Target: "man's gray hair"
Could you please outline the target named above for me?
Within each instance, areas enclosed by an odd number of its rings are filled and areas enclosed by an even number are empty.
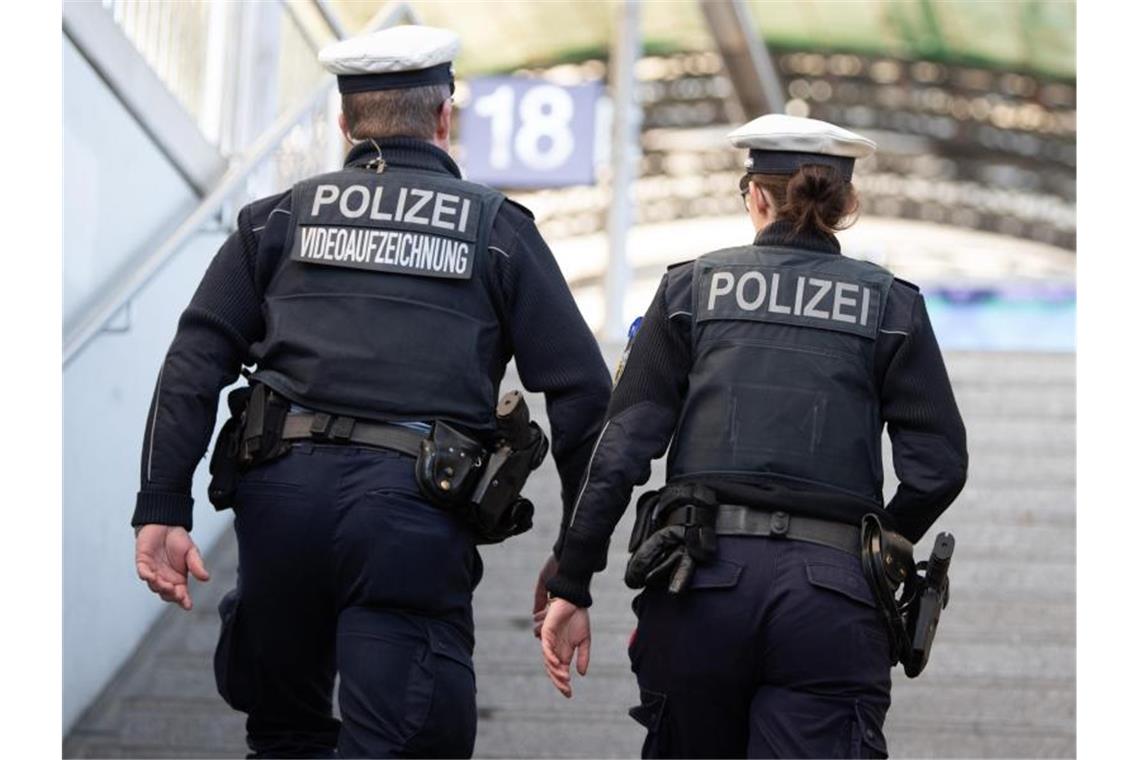
[[[434,136],[441,105],[450,98],[450,87],[446,84],[436,84],[431,86],[352,93],[342,95],[342,108],[350,135],[355,139],[407,136],[430,140]]]

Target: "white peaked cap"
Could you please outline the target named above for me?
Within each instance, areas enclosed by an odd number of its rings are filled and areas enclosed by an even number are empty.
[[[450,30],[418,25],[402,25],[333,43],[322,49],[318,57],[323,66],[338,77],[341,93],[413,87],[453,82],[451,64],[460,49],[460,38]]]
[[[850,179],[855,159],[869,156],[877,150],[875,142],[853,132],[821,120],[778,114],[769,114],[753,120],[729,133],[728,138],[733,146],[750,150],[745,169],[751,173],[791,174],[804,164],[820,164],[833,166],[842,172],[846,179]]]

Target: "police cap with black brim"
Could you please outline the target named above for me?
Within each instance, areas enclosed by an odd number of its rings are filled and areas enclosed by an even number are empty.
[[[875,142],[850,131],[821,120],[778,114],[769,114],[753,120],[731,132],[728,136],[732,146],[749,150],[745,168],[748,174],[792,175],[803,165],[821,165],[834,167],[846,181],[851,181],[855,159],[870,156],[876,149]]]
[[[448,84],[454,93],[454,75],[452,62],[459,50],[460,42],[458,36],[449,30],[417,25],[402,25],[333,43],[321,50],[318,57],[323,67],[337,76],[338,88],[341,94],[430,86],[437,84]]]

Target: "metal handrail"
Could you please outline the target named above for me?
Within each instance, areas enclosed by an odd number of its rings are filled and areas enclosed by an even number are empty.
[[[279,145],[292,129],[321,104],[326,103],[336,78],[327,74],[304,101],[279,118],[236,160],[199,204],[157,248],[138,263],[125,279],[113,285],[76,320],[75,327],[66,333],[63,343],[63,367],[67,366],[89,342],[103,330],[104,325],[150,281],[202,225],[218,212],[227,199],[241,188],[243,183]],[[407,2],[392,2],[383,7],[364,27],[365,32],[385,28],[404,17],[414,21],[417,17]]]

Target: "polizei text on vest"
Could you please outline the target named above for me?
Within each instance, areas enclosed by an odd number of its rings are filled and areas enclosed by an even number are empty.
[[[702,273],[697,319],[746,319],[852,332],[870,337],[876,333],[879,317],[879,296],[876,288],[862,282],[852,282],[819,272],[808,272],[792,267],[723,266]]]

